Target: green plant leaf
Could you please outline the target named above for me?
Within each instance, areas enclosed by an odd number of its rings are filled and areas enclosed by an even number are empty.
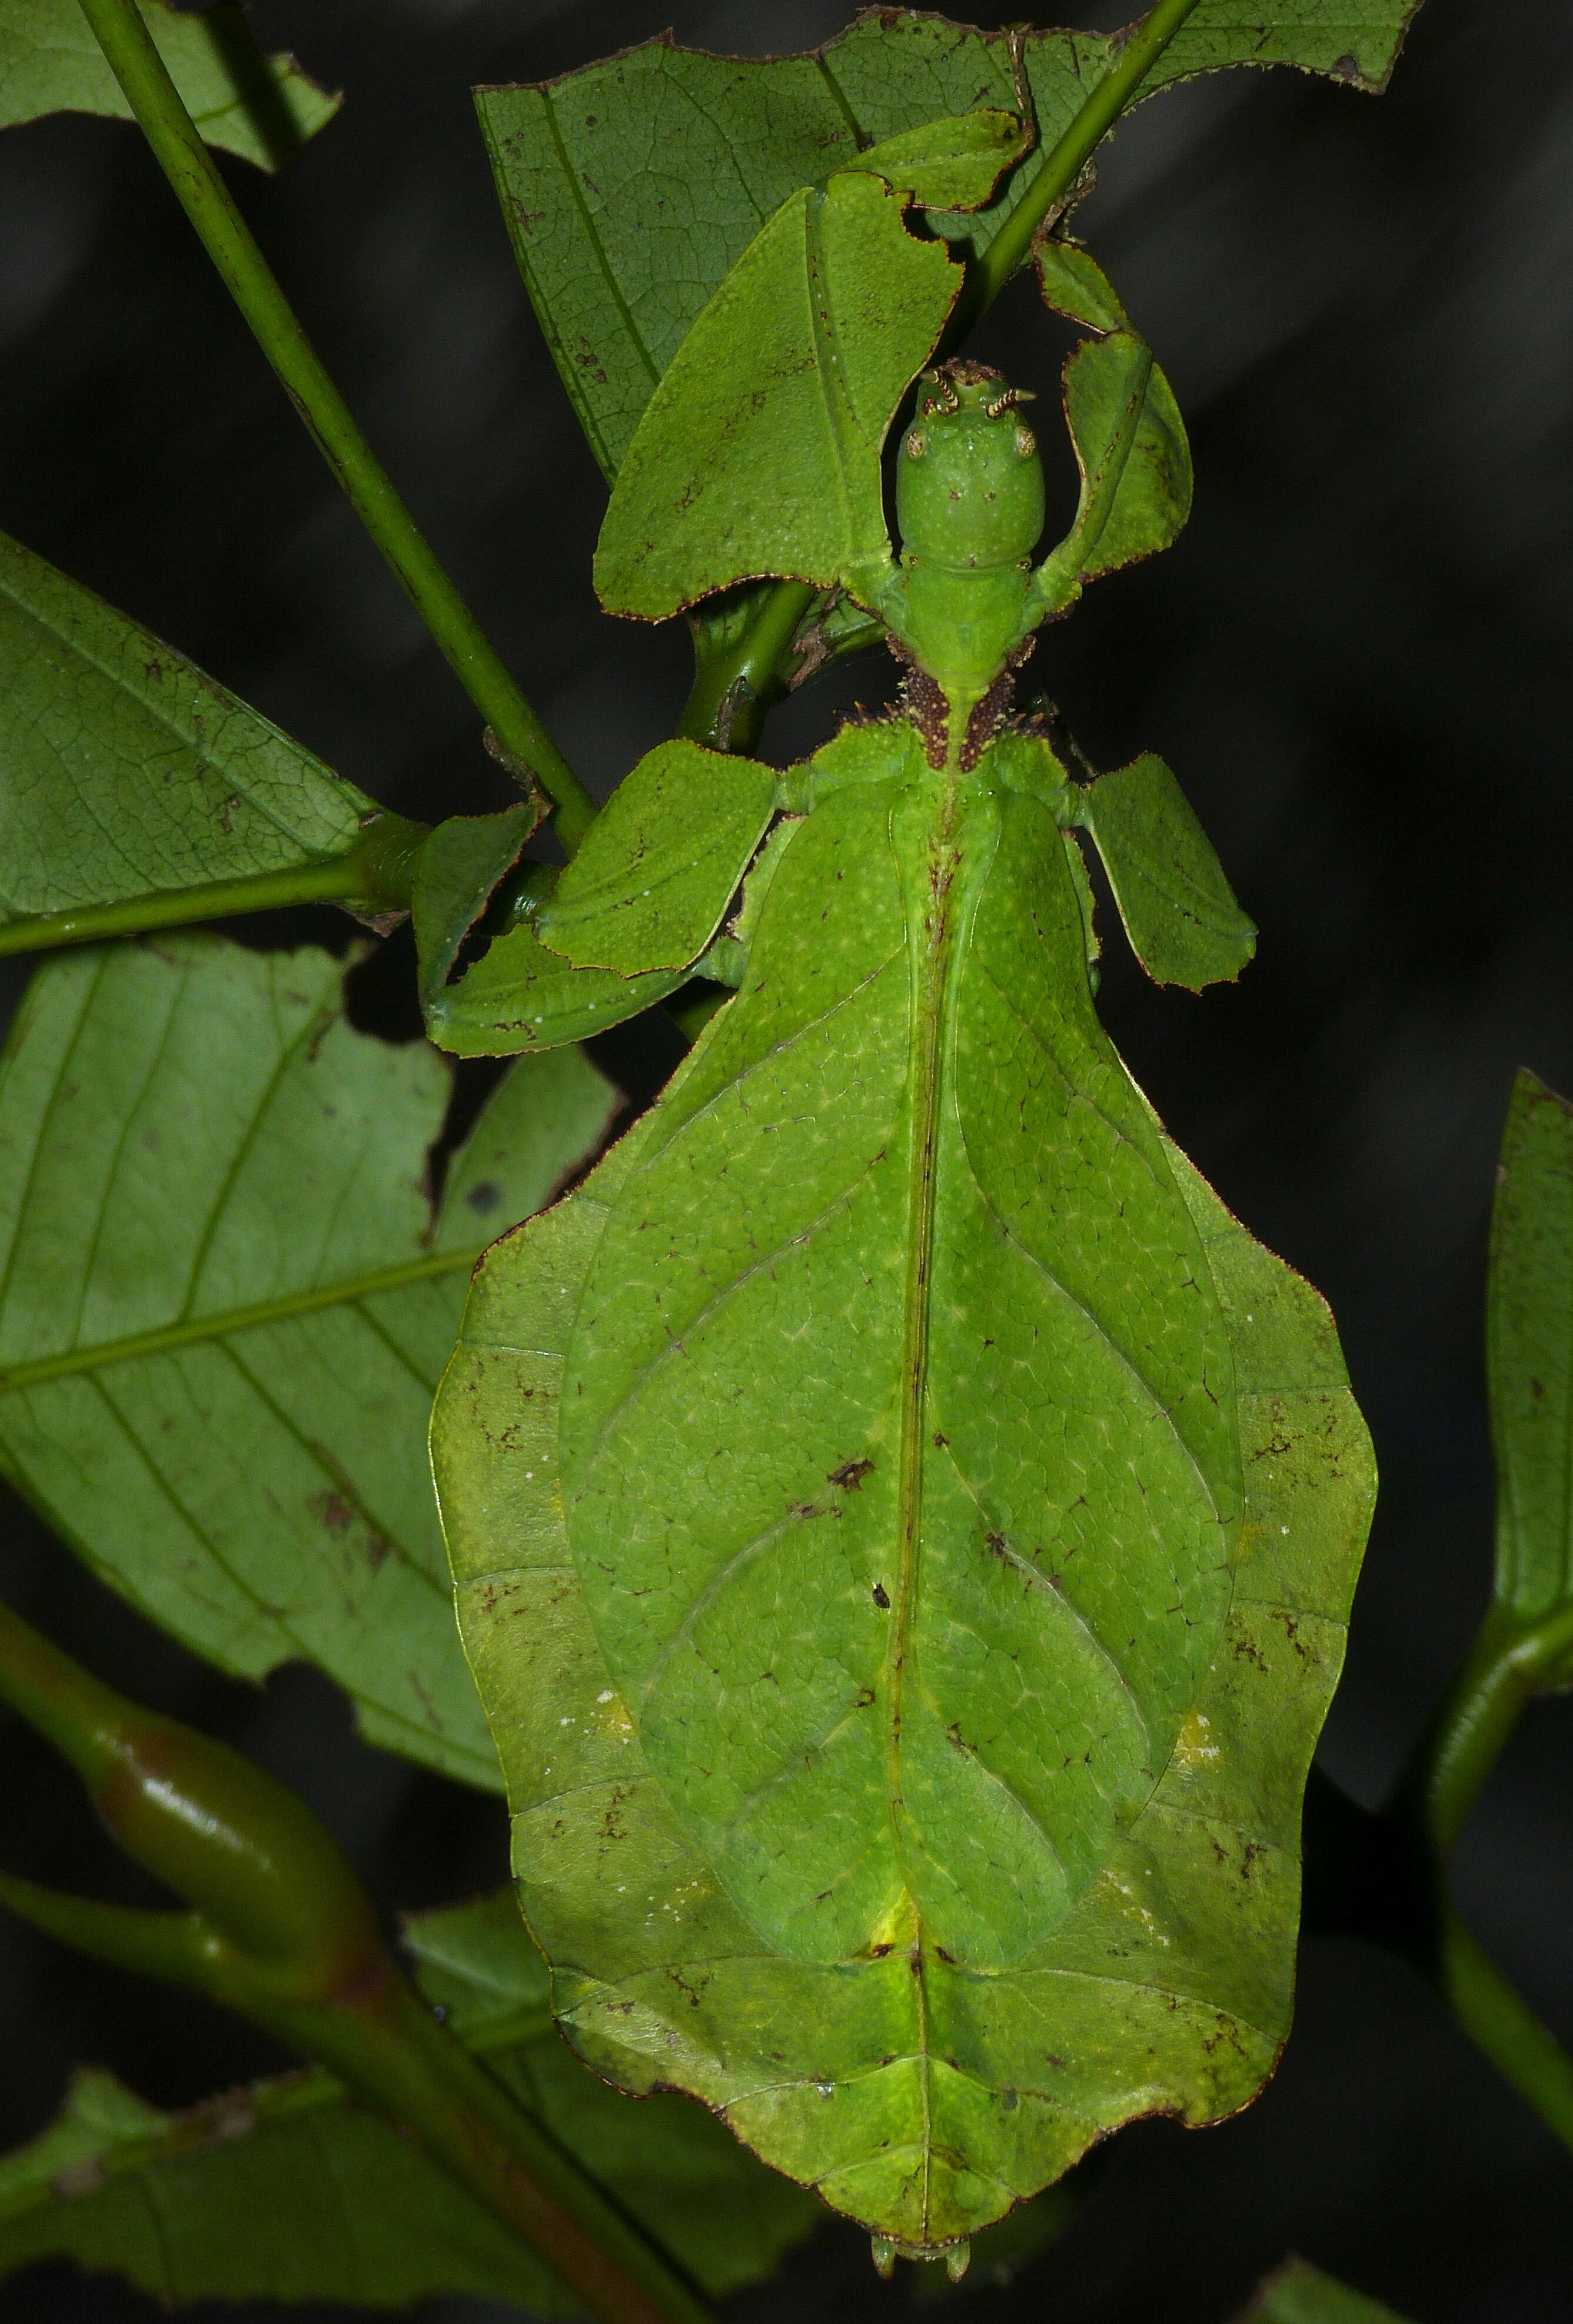
[[[1254,955],[1256,929],[1237,903],[1210,842],[1168,766],[1154,755],[1146,753],[1130,765],[1099,777],[1081,796],[1076,818],[1098,846],[1133,951],[1149,975],[1159,983],[1179,984],[1197,992],[1212,982],[1235,979]]]
[[[1573,1312],[1573,1106],[1528,1071],[1516,1075],[1504,1130],[1493,1214],[1487,1296],[1486,1354],[1497,1487],[1495,1602],[1513,1622],[1540,1622],[1562,1609],[1573,1610],[1573,1481],[1568,1473],[1568,1445],[1573,1427],[1573,1346],[1568,1325]]]
[[[542,817],[533,801],[491,816],[451,818],[437,825],[420,849],[412,881],[411,919],[418,950],[419,991],[423,1002],[437,996],[446,984],[464,941],[485,908],[501,881],[516,866],[524,846]]]
[[[692,327],[647,406],[617,479],[595,555],[595,587],[609,611],[658,620],[734,581],[770,574],[846,588],[861,602],[888,560],[879,456],[889,421],[908,383],[934,349],[962,279],[942,242],[918,242],[904,226],[906,198],[878,179],[849,171],[790,197],[750,245]]]
[[[759,2153],[877,2231],[915,2247],[967,2236],[1062,2173],[1103,2131],[1152,2111],[1209,2122],[1246,2102],[1271,2068],[1290,2019],[1302,1784],[1335,1678],[1374,1486],[1367,1443],[1320,1301],[1240,1229],[1160,1132],[1092,1014],[1082,912],[1057,817],[1063,780],[1044,743],[1002,737],[956,799],[900,724],[848,729],[813,762],[810,813],[786,829],[738,997],[709,1027],[661,1099],[572,1198],[494,1247],[477,1275],[434,1418],[434,1461],[466,1646],[505,1766],[520,1888],[569,2036],[598,2070],[634,2089],[672,2082],[706,2098]]]
[[[352,849],[378,807],[164,643],[20,546],[0,535],[0,921],[329,860]]]
[[[179,9],[163,0],[138,0],[144,21],[204,141],[269,171],[276,171],[337,113],[343,98],[320,88],[287,53],[262,54],[240,7],[223,4],[198,14]],[[76,0],[0,0],[0,128],[61,111],[78,111],[130,120],[132,111]]]
[[[1252,2302],[1237,2319],[1237,2324],[1405,2324],[1405,2320],[1391,2309],[1355,2291],[1302,2260],[1293,2259],[1264,2281]]]
[[[575,969],[540,942],[529,920],[493,938],[484,954],[455,982],[427,994],[423,1010],[428,1037],[437,1047],[459,1056],[514,1056],[583,1041],[666,999],[686,979],[687,969],[628,977],[605,969]]]
[[[331,2075],[315,2069],[260,2082],[174,2115],[151,2107],[102,2071],[78,2074],[60,2116],[38,2140],[0,2161],[0,2274],[53,2255],[122,2274],[162,2300],[341,2300],[363,2308],[402,2307],[432,2295],[461,2292],[506,2301],[554,2319],[580,2312],[558,2284],[474,2202],[385,2123],[352,2103]],[[709,2115],[675,2096],[635,2107],[584,2072],[551,2026],[545,1966],[526,1935],[511,1895],[413,1918],[405,1932],[421,1987],[471,2049],[713,2296],[767,2276],[784,2250],[815,2225],[817,2206],[745,2154]]]
[[[693,322],[768,218],[793,192],[856,161],[860,148],[982,106],[1020,113],[1026,77],[1038,141],[988,208],[976,216],[934,213],[929,223],[965,253],[983,248],[1026,189],[1036,157],[1052,146],[1110,61],[1109,36],[1092,32],[1031,32],[1020,42],[1018,71],[1009,33],[986,33],[927,13],[869,8],[821,51],[767,60],[734,60],[676,47],[667,36],[542,85],[479,89],[477,106],[510,233],[532,303],[586,436],[609,478],[619,468],[648,400]],[[1149,92],[1182,77],[1229,65],[1286,62],[1367,88],[1383,85],[1419,0],[1278,0],[1270,15],[1233,0],[1202,0],[1145,85]]]
[[[627,977],[651,970],[690,968],[711,942],[777,806],[778,778],[770,767],[677,739],[648,752],[615,791],[536,921],[543,943],[577,966],[609,969]]]
[[[572,1052],[534,1063],[502,1084],[454,1164],[435,1216],[426,1189],[427,1156],[446,1111],[449,1074],[424,1045],[394,1047],[354,1031],[343,1018],[342,965],[319,951],[263,955],[207,937],[63,954],[29,985],[0,1069],[0,1460],[19,1488],[101,1575],[186,1644],[228,1671],[255,1677],[294,1657],[310,1660],[348,1689],[370,1739],[478,1784],[496,1782],[495,1764],[455,1643],[422,1439],[429,1397],[453,1341],[467,1272],[490,1234],[537,1206],[603,1135],[613,1099],[601,1076]]]

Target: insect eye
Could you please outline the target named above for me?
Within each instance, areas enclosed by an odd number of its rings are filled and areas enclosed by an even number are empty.
[[[921,458],[926,448],[926,438],[920,429],[913,429],[906,437],[904,448],[907,456],[913,459]]]
[[[1022,425],[1016,429],[1015,438],[1015,447],[1018,455],[1024,458],[1030,457],[1036,450],[1035,438],[1031,429]]]

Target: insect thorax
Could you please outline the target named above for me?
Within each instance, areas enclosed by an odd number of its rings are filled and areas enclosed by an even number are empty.
[[[934,763],[975,758],[1010,706],[1009,669],[1030,629],[1031,558],[1044,521],[1044,485],[1035,438],[1016,409],[1023,397],[988,365],[956,360],[921,376],[916,413],[903,438],[897,466],[897,512],[903,553],[888,613],[893,642],[908,667],[907,706]]]

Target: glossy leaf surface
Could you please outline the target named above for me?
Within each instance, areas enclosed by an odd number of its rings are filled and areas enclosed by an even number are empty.
[[[609,611],[658,620],[731,582],[769,573],[863,593],[888,555],[879,456],[890,420],[908,383],[934,349],[962,280],[943,243],[915,240],[904,225],[905,197],[876,178],[848,171],[788,198],[745,252],[692,327],[648,404],[619,474],[595,554],[595,588]]]
[[[1360,2293],[1302,2260],[1295,2259],[1264,2282],[1253,2301],[1237,2320],[1237,2324],[1405,2324],[1405,2320],[1387,2306]]]
[[[262,54],[240,7],[223,4],[199,14],[167,5],[165,0],[139,0],[143,19],[205,142],[270,171],[277,169],[336,115],[343,99],[320,88],[287,53]],[[76,0],[0,0],[0,128],[61,111],[78,111],[130,120],[131,109]]]
[[[614,793],[537,920],[542,940],[576,966],[611,969],[627,977],[650,969],[687,967],[706,949],[771,818],[779,781],[772,768],[680,740],[660,745],[640,761]]]
[[[156,638],[19,545],[0,535],[0,918],[50,912],[325,860],[352,849],[376,805]]]
[[[561,2289],[483,2210],[381,2119],[347,2102],[342,2087],[321,2068],[252,2085],[178,2115],[159,2112],[101,2071],[78,2074],[59,2119],[33,2144],[0,2160],[0,2273],[47,2256],[67,2255],[87,2269],[118,2272],[162,2300],[343,2301],[364,2308],[399,2308],[436,2294],[471,2293],[562,2318],[580,2312]],[[455,2033],[700,2283],[717,2296],[768,2274],[782,2250],[814,2225],[817,2208],[796,2190],[748,2157],[709,2115],[676,2097],[634,2107],[592,2077],[570,2055],[551,2024],[545,1967],[523,1930],[511,1895],[416,1917],[406,1931],[420,1985]]]
[[[588,439],[609,477],[620,467],[647,401],[695,318],[760,229],[789,195],[855,161],[860,147],[983,106],[1015,112],[1022,106],[1009,40],[925,13],[869,9],[821,51],[767,60],[713,57],[660,39],[539,86],[480,89],[476,98],[508,226],[536,312]],[[1148,94],[1178,78],[1229,65],[1284,61],[1370,88],[1384,81],[1418,0],[1281,0],[1270,14],[1225,0],[1201,0],[1145,85]],[[981,214],[936,213],[930,223],[963,251],[983,248],[1026,189],[1036,157],[1051,147],[1108,65],[1108,34],[1051,31],[1027,33],[1020,54],[1039,133],[1036,144]]]
[[[1239,908],[1210,841],[1170,769],[1150,753],[1129,765],[1097,778],[1078,806],[1077,820],[1094,838],[1133,950],[1155,982],[1180,984],[1196,992],[1212,982],[1236,978],[1255,954],[1256,927]]]
[[[467,1646],[504,1764],[525,1911],[557,1970],[557,2007],[597,2069],[636,2089],[670,2080],[707,2098],[759,2152],[876,2229],[915,2246],[964,2236],[1062,2173],[1101,2131],[1152,2110],[1207,2122],[1245,2103],[1270,2069],[1289,2023],[1302,1777],[1336,1674],[1372,1490],[1368,1449],[1321,1303],[1238,1227],[1161,1134],[1091,1013],[1083,909],[1059,826],[1060,770],[1042,743],[1006,737],[953,787],[903,725],[849,729],[814,762],[814,809],[791,831],[766,893],[744,982],[655,1107],[572,1199],[494,1248],[478,1276],[435,1420],[434,1455]]]
[[[1497,1480],[1496,1604],[1515,1620],[1537,1620],[1573,1604],[1573,1478],[1569,1475],[1568,1449],[1573,1416],[1573,1107],[1531,1073],[1516,1075],[1504,1132],[1492,1222],[1487,1309],[1487,1368]]]
[[[605,1082],[573,1051],[529,1065],[501,1085],[453,1167],[436,1215],[426,1193],[427,1156],[447,1104],[448,1074],[423,1044],[397,1048],[353,1031],[343,1018],[342,965],[319,952],[263,955],[208,938],[61,955],[28,989],[0,1070],[0,1455],[12,1480],[104,1577],[195,1650],[232,1672],[257,1677],[285,1659],[308,1659],[349,1690],[369,1738],[474,1783],[495,1783],[495,1764],[455,1642],[422,1441],[427,1405],[452,1342],[469,1267],[497,1226],[535,1208],[601,1135],[612,1102]]]

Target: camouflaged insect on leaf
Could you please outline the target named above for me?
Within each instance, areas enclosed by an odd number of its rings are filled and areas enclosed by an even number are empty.
[[[897,461],[901,557],[865,537],[808,577],[849,586],[884,619],[908,669],[902,713],[843,733],[788,775],[710,753],[685,788],[647,760],[579,910],[541,917],[540,942],[574,960],[669,973],[678,914],[691,957],[741,881],[741,983],[658,1101],[572,1198],[501,1241],[480,1269],[434,1423],[434,1456],[465,1642],[504,1763],[523,1908],[551,1962],[559,2022],[596,2070],[635,2091],[675,2084],[719,2108],[744,2141],[898,2248],[953,2247],[1136,2114],[1212,2122],[1249,2100],[1272,2068],[1290,2020],[1302,1780],[1336,1674],[1373,1489],[1368,1447],[1321,1302],[1243,1231],[1164,1136],[1094,1014],[1089,890],[1073,825],[1105,840],[1142,956],[1197,983],[1242,965],[1251,932],[1171,777],[1074,786],[1041,734],[1012,724],[1009,674],[1038,622],[1111,563],[1160,544],[1182,516],[1190,473],[1144,346],[1105,285],[1096,342],[1121,368],[1093,418],[1067,388],[1085,483],[1072,533],[1035,569],[1044,479],[1021,398],[984,365],[952,362],[925,375]]]

